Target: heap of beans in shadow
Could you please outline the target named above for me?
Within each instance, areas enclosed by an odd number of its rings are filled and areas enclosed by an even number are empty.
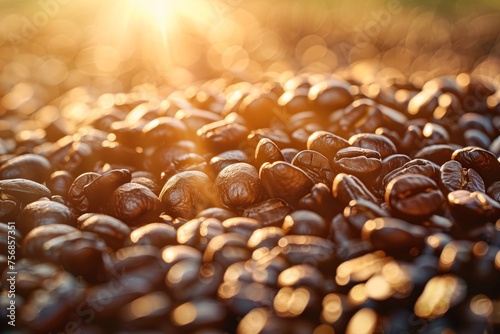
[[[0,266],[3,273],[2,318],[8,305],[6,236],[9,222],[16,222],[16,301],[18,325],[13,333],[364,333],[491,333],[500,330],[500,115],[500,89],[485,81],[463,74],[432,79],[422,86],[409,83],[373,84],[368,88],[352,79],[333,76],[296,76],[285,82],[237,83],[218,90],[206,85],[143,101],[135,94],[125,94],[99,116],[73,132],[57,122],[35,130],[21,114],[0,123],[0,211],[2,242]],[[8,122],[27,123],[22,137],[13,132]]]

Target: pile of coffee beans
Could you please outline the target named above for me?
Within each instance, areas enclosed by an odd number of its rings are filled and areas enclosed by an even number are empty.
[[[99,115],[74,131],[55,121],[37,129],[20,113],[0,122],[0,216],[2,289],[0,315],[8,320],[10,301],[15,300],[16,328],[1,322],[1,329],[17,333],[196,333],[200,334],[249,333],[492,333],[500,330],[500,88],[483,79],[464,74],[437,77],[421,85],[409,82],[360,83],[347,75],[297,75],[281,82],[276,80],[252,84],[239,82],[217,89],[204,84],[146,101],[135,93],[107,94],[105,106],[89,101],[89,109],[102,109]],[[15,299],[9,297],[9,277],[15,276]],[[21,133],[13,133],[13,124],[27,124]],[[7,240],[15,240],[15,252],[8,252]]]

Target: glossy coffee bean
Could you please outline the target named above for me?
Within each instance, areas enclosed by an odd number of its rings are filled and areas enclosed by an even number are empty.
[[[164,116],[153,119],[145,124],[142,128],[142,143],[145,147],[161,145],[166,144],[180,140],[185,139],[187,129],[185,124],[181,121],[172,117]]]
[[[101,211],[107,201],[117,188],[126,183],[130,182],[131,178],[131,175],[129,171],[125,169],[115,169],[107,172],[98,177],[87,184],[83,188],[86,197],[89,201],[89,210],[96,212]]]
[[[474,191],[485,192],[485,188],[484,183],[481,177],[474,169],[470,168],[462,168],[462,166],[459,162],[454,160],[450,160],[441,166],[440,185],[444,190],[446,194],[453,191],[458,190],[465,190],[469,191],[474,192]]]
[[[420,226],[411,224],[400,219],[389,217],[384,217],[367,221],[363,226],[361,233],[363,240],[370,241],[374,248],[382,250],[390,254],[401,255],[410,251],[415,247],[421,249],[424,245],[425,239],[428,234],[426,229]]]
[[[307,143],[307,149],[316,151],[322,154],[328,158],[328,159],[332,159],[339,150],[350,146],[349,142],[341,137],[329,132],[325,131],[317,131],[309,136]]]
[[[391,180],[386,188],[385,201],[394,214],[403,217],[410,218],[416,218],[429,216],[440,209],[445,199],[443,195],[434,181],[427,177],[419,175],[401,175]]]
[[[247,238],[237,233],[224,233],[226,234],[219,235],[210,240],[203,254],[203,261],[206,263],[215,263],[220,265],[224,268],[226,268],[230,265],[236,262],[247,260],[249,259],[251,255],[250,251],[247,247]]]
[[[334,176],[334,172],[330,166],[330,162],[325,156],[318,152],[311,150],[303,150],[296,155],[292,161],[292,165],[296,166],[302,170],[316,183],[331,184],[333,180]]]
[[[107,214],[119,219],[129,225],[141,225],[155,220],[162,211],[162,204],[156,195],[149,189],[139,184],[131,183],[125,183],[114,191],[108,201],[105,212]]]
[[[246,126],[235,122],[230,122],[223,120],[215,122],[200,127],[197,131],[197,136],[201,139],[201,143],[207,147],[213,152],[219,153],[225,151],[233,149],[238,149],[241,142],[245,140],[249,132]]]
[[[40,259],[44,259],[44,243],[49,240],[56,237],[68,234],[72,232],[79,231],[74,227],[69,225],[63,224],[51,224],[49,225],[43,225],[36,227],[29,232],[22,240],[22,250],[23,256],[29,258]]]
[[[285,258],[292,264],[309,264],[318,267],[323,270],[330,270],[335,260],[334,244],[331,241],[321,237],[296,235],[287,235],[278,241],[278,245]]]
[[[125,241],[130,235],[131,231],[128,225],[114,217],[103,214],[95,214],[82,222],[79,226],[80,231],[90,232],[95,234],[105,241],[106,245],[110,247],[111,249],[116,250],[122,247]]]
[[[263,128],[259,128],[261,129],[252,130],[248,136],[247,139],[248,144],[253,147],[256,147],[261,139],[267,138],[271,140],[281,149],[288,148],[292,146],[291,139],[287,132],[279,129]]]
[[[497,182],[493,182],[488,188],[486,192],[490,197],[500,203],[500,181],[495,181]]]
[[[44,225],[59,224],[63,224],[72,226],[76,226],[76,220],[71,210],[65,205],[47,200],[42,199],[31,203],[25,206],[20,213],[16,220],[16,228],[24,235],[25,235],[36,227]]]
[[[413,159],[402,166],[390,172],[384,177],[382,182],[385,189],[391,180],[399,176],[406,174],[417,174],[428,177],[435,181],[439,181],[440,171],[440,167],[434,163],[426,160],[420,159]]]
[[[232,164],[237,163],[241,163],[241,162],[245,163],[249,162],[249,158],[245,152],[241,150],[228,150],[216,155],[210,159],[209,164],[211,168],[213,175],[217,175],[226,167]]]
[[[262,227],[262,224],[258,220],[246,217],[233,217],[223,221],[222,223],[227,233],[236,233],[248,239],[253,233],[253,232]]]
[[[297,210],[285,217],[282,228],[285,233],[289,235],[302,235],[319,236],[324,237],[328,232],[328,226],[325,221],[321,216],[316,213],[312,211],[302,210]]]
[[[143,226],[139,227],[130,233],[127,237],[128,238],[125,242],[126,246],[145,245],[156,246],[154,247],[162,248],[166,246],[176,244],[176,232],[174,228],[166,224],[160,223],[150,223]]]
[[[498,180],[500,173],[500,161],[498,161],[494,154],[484,149],[475,147],[465,147],[465,148],[457,150],[452,154],[452,159],[457,161],[461,163],[464,168],[472,168],[476,170],[481,176],[485,182],[485,185],[488,186],[492,183]]]
[[[223,169],[217,176],[214,182],[214,187],[220,202],[226,207],[230,209],[240,209],[258,202],[262,197],[263,193],[263,189],[257,169],[252,165],[245,163],[235,163]]]
[[[467,226],[471,226],[484,223],[486,221],[495,221],[500,218],[500,204],[485,194],[480,192],[472,192],[465,190],[459,190],[448,193],[448,202],[455,218]]]
[[[7,179],[5,180],[0,180],[0,192],[6,194],[14,196],[20,202],[24,204],[28,204],[39,199],[43,197],[51,197],[51,192],[48,188],[44,186],[39,183],[26,179]]]
[[[250,249],[254,250],[263,247],[270,249],[274,248],[277,244],[280,238],[284,236],[285,232],[281,228],[273,226],[263,227],[258,229],[254,231],[248,240],[247,245]]]
[[[214,200],[214,197],[212,185],[213,183],[206,174],[196,171],[186,171],[175,175],[166,182],[160,194],[160,200],[165,205],[167,212],[175,217],[180,217],[188,219],[194,218],[199,211],[211,207]]]
[[[349,144],[353,146],[367,149],[377,151],[380,155],[382,159],[394,154],[398,153],[396,147],[392,141],[386,137],[380,135],[368,133],[360,133],[349,138]]]
[[[193,153],[184,153],[172,159],[171,163],[162,171],[161,176],[162,180],[167,180],[174,175],[181,172],[186,171],[199,171],[205,173],[211,173],[205,158],[199,154]]]
[[[376,203],[378,202],[374,195],[370,192],[367,188],[357,177],[343,173],[338,173],[333,182],[332,189],[332,193],[334,198],[341,202],[342,205],[348,205],[349,202],[353,200],[364,199]]]
[[[264,188],[269,195],[274,198],[281,198],[291,205],[295,205],[298,200],[309,192],[314,183],[312,179],[304,172],[291,164],[284,162],[276,162],[271,164],[267,163],[263,164],[260,169],[259,174],[261,180]]]
[[[205,250],[209,242],[215,237],[225,233],[225,228],[220,220],[216,218],[206,218],[202,217],[192,219],[177,229],[176,240],[181,245],[187,245],[203,251]]]
[[[235,213],[229,210],[223,208],[217,207],[212,207],[201,211],[198,213],[196,218],[214,218],[223,221],[229,218],[235,217],[236,215]]]
[[[339,204],[334,200],[331,190],[328,186],[322,183],[316,183],[311,189],[310,193],[306,195],[299,200],[298,207],[299,209],[303,209],[313,211],[319,214],[323,217],[328,220],[330,219],[341,209]]]
[[[334,169],[339,173],[352,174],[363,180],[370,181],[374,179],[374,177],[378,172],[382,165],[381,156],[378,152],[370,149],[355,147],[349,147],[338,151],[333,160]]]
[[[31,180],[40,183],[42,183],[49,179],[49,177],[52,171],[52,166],[48,159],[43,156],[34,154],[24,154],[12,158],[0,165],[0,179],[14,179],[19,178]]]
[[[74,180],[74,176],[68,172],[63,170],[59,170],[52,173],[46,183],[47,188],[48,187],[52,194],[56,195],[67,196],[69,190]]]
[[[68,200],[70,203],[72,208],[79,213],[84,213],[88,211],[90,207],[89,201],[85,194],[84,187],[91,182],[101,176],[100,174],[92,172],[88,172],[80,175],[74,180],[68,192]]]
[[[451,157],[456,148],[448,144],[435,144],[437,145],[432,145],[424,147],[422,149],[415,153],[414,158],[417,159],[423,159],[428,160],[437,164],[438,165],[442,165],[451,159]]]
[[[262,138],[258,143],[255,149],[255,164],[259,167],[266,162],[272,163],[278,161],[285,161],[282,153],[278,147],[271,139],[267,138]]]
[[[349,91],[349,85],[345,82],[333,80],[329,81],[322,81],[310,87],[308,94],[308,96],[316,109],[329,112],[339,109],[344,108],[352,102],[353,98]]]
[[[272,198],[260,202],[248,207],[246,207],[241,216],[252,218],[260,222],[264,226],[280,226],[286,216],[293,210],[284,200],[277,198]]]

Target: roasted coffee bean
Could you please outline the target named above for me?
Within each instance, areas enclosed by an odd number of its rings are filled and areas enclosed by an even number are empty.
[[[419,174],[426,177],[430,178],[435,181],[439,181],[440,171],[440,167],[434,163],[427,160],[421,159],[413,159],[402,166],[388,173],[383,179],[383,186],[385,190],[388,184],[395,178],[402,175],[407,174]]]
[[[241,216],[252,218],[260,222],[264,226],[280,226],[286,216],[293,210],[284,200],[277,198],[272,198],[260,202],[255,204],[251,206],[246,207]]]
[[[282,107],[285,113],[291,115],[305,111],[311,110],[312,104],[308,97],[309,87],[302,87],[294,90],[287,90],[280,96],[278,100],[278,104]]]
[[[164,292],[156,291],[139,297],[132,301],[122,306],[117,312],[118,318],[121,324],[128,328],[139,329],[145,329],[153,327],[161,327],[161,325],[168,316],[172,308],[173,304],[172,298]],[[141,305],[140,310],[137,310],[137,305]]]
[[[225,151],[239,148],[241,142],[244,141],[249,133],[249,131],[244,125],[234,122],[227,122],[225,119],[220,121],[214,122],[200,127],[197,131],[197,135],[201,140],[201,144],[204,145],[213,152],[218,153]]]
[[[217,175],[226,167],[232,164],[237,163],[248,163],[250,160],[246,153],[241,150],[229,150],[221,153],[211,158],[209,164],[212,170],[213,175]]]
[[[427,237],[428,233],[426,229],[420,226],[412,224],[400,219],[389,217],[380,217],[372,220],[368,220],[363,226],[361,233],[363,240],[369,241],[375,249],[384,251],[395,256],[401,256],[409,252],[414,248],[420,249],[424,247],[425,238]]]
[[[246,247],[247,238],[237,233],[227,233],[216,236],[210,240],[204,252],[203,257],[204,263],[215,263],[220,265],[224,268],[226,268],[230,265],[236,262],[247,260],[251,257],[250,250]]]
[[[174,175],[183,171],[199,171],[205,173],[210,173],[207,162],[205,158],[195,153],[185,153],[173,159],[170,165],[165,168],[161,173],[161,177],[163,181],[167,180]]]
[[[100,214],[96,214],[83,221],[79,226],[80,231],[90,232],[95,234],[105,241],[106,245],[107,245],[114,250],[117,250],[123,246],[124,242],[129,236],[131,232],[130,228],[123,222],[111,216]]]
[[[106,202],[115,190],[120,186],[131,181],[131,175],[129,171],[124,169],[116,169],[107,172],[98,177],[87,184],[83,188],[86,197],[89,201],[89,210],[96,212],[97,211],[101,211]]]
[[[491,141],[487,135],[481,131],[476,129],[469,129],[464,132],[464,136],[465,146],[473,146],[481,148],[488,150],[491,144]]]
[[[351,135],[355,133],[370,133],[375,131],[379,127],[383,125],[383,115],[379,108],[375,104],[372,100],[363,98],[365,99],[358,99],[354,101],[342,111],[342,115],[338,122],[339,128],[338,130],[344,131],[346,134]]]
[[[125,183],[116,189],[110,197],[106,207],[105,213],[119,219],[129,225],[139,225],[150,222],[156,219],[162,210],[162,204],[156,195],[146,187],[139,184],[131,183]]]
[[[166,182],[160,194],[160,200],[165,205],[167,212],[175,217],[181,217],[187,219],[194,218],[199,211],[211,207],[214,200],[214,196],[212,186],[213,183],[206,174],[196,171],[186,171],[175,175]]]
[[[250,249],[254,250],[263,247],[270,249],[274,248],[277,244],[280,238],[284,236],[285,232],[281,228],[273,226],[263,227],[258,229],[254,231],[248,240],[247,245]]]
[[[166,268],[167,270],[177,263],[187,259],[191,261],[196,261],[201,262],[203,259],[203,255],[200,251],[193,247],[186,245],[175,245],[173,246],[168,246],[164,247],[161,254],[161,258],[163,262],[162,266]],[[154,249],[153,253],[156,257],[158,251]],[[149,247],[147,248],[151,250],[153,248]]]
[[[192,219],[177,229],[177,235],[176,233],[177,242],[182,245],[187,245],[198,249],[204,252],[208,244],[214,237],[225,233],[225,228],[220,220],[216,218],[203,218],[198,218]]]
[[[262,227],[262,224],[257,220],[252,218],[244,217],[233,217],[223,221],[222,223],[227,233],[236,233],[241,235],[248,239],[252,235],[254,231]]]
[[[462,166],[459,162],[454,160],[450,160],[445,163],[441,166],[440,186],[445,192],[445,194],[457,190],[466,190],[472,192],[476,191],[485,193],[485,188],[484,183],[481,177],[474,169],[470,168],[462,168]]]
[[[328,232],[328,226],[323,218],[315,212],[306,210],[297,210],[285,217],[282,228],[285,233],[289,235],[304,235],[317,236],[324,237]]]
[[[235,217],[236,215],[235,213],[229,210],[223,208],[217,207],[211,207],[213,208],[208,208],[199,212],[196,218],[214,218],[223,221],[229,218]]]
[[[151,178],[145,177],[133,177],[130,181],[131,183],[135,183],[144,186],[149,189],[157,196],[160,194],[162,187],[156,182]]]
[[[50,197],[51,193],[49,189],[39,183],[26,179],[7,179],[5,180],[0,180],[0,193],[2,193],[14,196],[20,202],[24,204],[28,204],[39,199],[43,197]]]
[[[310,193],[306,195],[299,200],[298,207],[300,209],[310,210],[315,212],[319,214],[328,220],[332,218],[340,209],[340,207],[333,197],[331,189],[326,185],[322,183],[316,183],[311,189]]]
[[[438,165],[442,165],[451,159],[451,157],[455,149],[453,146],[446,144],[437,144],[433,145],[427,146],[418,151],[414,156],[415,159],[421,159],[428,160],[437,164]]]
[[[332,159],[340,149],[346,148],[350,146],[348,141],[332,133],[325,131],[317,131],[309,136],[307,143],[307,149],[316,151],[322,154],[328,158],[328,159]]]
[[[396,147],[392,141],[386,137],[380,135],[369,133],[360,133],[349,138],[349,144],[355,147],[358,147],[376,151],[380,154],[381,158],[383,159],[391,155],[398,153]]]
[[[47,200],[42,199],[31,203],[25,206],[20,213],[16,220],[16,228],[24,235],[25,235],[36,227],[44,225],[59,224],[64,224],[72,226],[76,226],[76,220],[71,210],[65,205]]]
[[[181,121],[173,117],[163,116],[154,119],[145,124],[141,129],[142,135],[142,145],[146,147],[163,145],[180,140],[186,139],[187,126]]]
[[[464,168],[472,168],[478,172],[485,182],[485,185],[488,186],[492,183],[498,180],[500,173],[500,161],[498,161],[494,154],[484,149],[476,147],[465,147],[465,148],[457,150],[452,154],[452,159],[461,163]]]
[[[128,277],[135,278],[139,278],[145,281],[149,288],[159,287],[163,287],[165,275],[168,269],[168,264],[162,259],[162,254],[157,247],[146,245],[134,245],[136,246],[124,247],[111,254],[113,273],[113,279],[116,278],[122,279]]]
[[[131,232],[127,237],[128,238],[125,242],[125,246],[144,245],[149,245],[154,246],[160,248],[170,245],[176,244],[176,232],[174,228],[166,224],[160,223],[150,223],[140,227]]]
[[[500,203],[500,181],[495,181],[497,182],[493,182],[488,188],[486,192],[490,197]]]
[[[332,193],[334,198],[341,202],[344,206],[348,205],[351,200],[355,200],[362,199],[370,201],[377,203],[377,199],[375,197],[357,177],[343,173],[338,173],[333,182],[332,189]]]
[[[465,190],[459,190],[448,193],[448,202],[455,218],[468,226],[472,226],[483,223],[486,221],[491,221],[493,222],[500,218],[500,204],[485,194],[477,191],[473,192]]]
[[[49,160],[43,156],[29,153],[14,157],[8,160],[1,165],[0,166],[0,180],[9,179],[15,179],[19,178],[31,180],[39,183],[43,183],[48,180],[52,170],[52,166]]]
[[[281,150],[281,151],[283,155],[285,163],[286,162],[291,163],[295,157],[299,152],[300,151],[294,148],[285,148]]]
[[[292,161],[292,165],[296,166],[305,172],[315,183],[319,183],[330,184],[333,182],[334,174],[329,161],[325,156],[318,152],[311,150],[303,150],[296,155]]]
[[[348,147],[350,148],[345,148],[338,151],[334,158],[333,163],[334,168],[337,173],[344,173],[354,175],[368,183],[369,180],[374,180],[374,177],[378,172],[382,165],[381,156],[378,152],[370,149],[355,147]]]
[[[47,189],[48,187],[53,195],[67,196],[69,190],[74,180],[74,176],[66,171],[60,170],[52,173],[46,183]]]
[[[224,168],[217,176],[214,182],[215,191],[221,204],[230,209],[240,209],[258,202],[262,197],[263,189],[257,169],[252,165],[245,163],[235,163]]]
[[[46,259],[44,256],[44,243],[49,240],[56,237],[68,234],[72,232],[79,231],[74,227],[69,225],[61,224],[52,224],[48,225],[43,225],[36,227],[29,232],[22,240],[22,250],[23,256],[28,258],[41,259]]]
[[[287,235],[278,241],[278,245],[285,258],[292,264],[308,264],[316,266],[322,270],[330,271],[335,260],[334,245],[330,240],[320,237],[313,236],[293,235]]]
[[[260,167],[259,175],[264,188],[269,195],[274,198],[280,198],[286,201],[291,205],[296,205],[297,201],[302,197],[308,193],[314,184],[313,180],[304,172],[300,169],[293,165],[285,162],[277,162],[273,163],[265,163]]]
[[[259,167],[266,162],[272,163],[278,161],[285,161],[282,153],[276,144],[272,140],[267,138],[262,138],[258,143],[255,149],[255,164]]]
[[[267,138],[274,142],[280,149],[282,149],[293,146],[291,140],[289,136],[285,131],[279,129],[263,128],[251,131],[247,138],[247,142],[253,147],[256,147],[261,139]]]
[[[290,135],[293,147],[299,150],[307,150],[307,142],[310,135],[317,131],[321,130],[324,128],[321,124],[324,122],[321,120],[316,121],[318,122],[313,123],[309,123],[293,131]]]
[[[272,121],[280,117],[282,112],[280,107],[275,99],[268,95],[257,93],[252,93],[242,99],[237,111],[245,120],[251,129],[258,129],[268,127]]]
[[[88,172],[80,175],[74,180],[68,192],[68,200],[70,203],[72,208],[79,213],[83,213],[88,211],[90,207],[89,201],[84,191],[84,187],[91,182],[101,176],[100,174],[92,172]]]
[[[53,238],[45,242],[43,246],[45,257],[50,259],[52,262],[63,265],[64,269],[76,276],[82,276],[84,280],[90,283],[98,283],[106,281],[110,276],[110,263],[106,249],[106,243],[94,234],[87,232],[76,231]]]
[[[419,175],[401,175],[391,180],[386,188],[385,197],[385,201],[394,214],[406,218],[423,218],[431,215],[440,209],[445,199],[443,195],[434,181],[427,177]]]
[[[167,145],[157,146],[151,151],[146,151],[143,166],[148,170],[154,173],[160,173],[166,170],[174,170],[175,161],[179,159],[182,155],[190,153],[195,153],[197,149],[196,145],[193,141],[189,140],[181,140]]]
[[[310,87],[308,94],[309,99],[313,102],[314,108],[321,111],[328,112],[347,107],[354,100],[349,90],[349,86],[346,82],[333,80],[328,80],[317,83]]]
[[[361,231],[362,227],[363,227],[367,220],[374,219],[378,217],[389,217],[390,213],[384,208],[382,208],[373,202],[362,199],[358,199],[350,202],[344,209],[343,214],[345,218],[353,228],[357,231]]]
[[[181,121],[185,124],[187,131],[187,135],[192,137],[196,136],[197,131],[202,127],[213,122],[223,120],[219,114],[207,110],[192,108],[188,109],[181,109],[176,112],[174,116],[176,120],[177,119]]]

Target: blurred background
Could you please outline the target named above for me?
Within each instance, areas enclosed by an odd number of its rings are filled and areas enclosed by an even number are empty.
[[[28,115],[49,105],[62,109],[68,104],[62,99],[71,99],[71,111],[86,112],[86,100],[108,93],[128,91],[147,86],[149,91],[166,95],[173,90],[209,80],[221,80],[225,82],[256,81],[284,77],[299,73],[340,73],[347,71],[362,81],[376,80],[379,75],[421,84],[431,77],[466,72],[500,82],[500,0],[455,1],[377,0],[373,1],[341,0],[275,0],[271,1],[227,0],[0,0],[0,115],[13,111]]]

